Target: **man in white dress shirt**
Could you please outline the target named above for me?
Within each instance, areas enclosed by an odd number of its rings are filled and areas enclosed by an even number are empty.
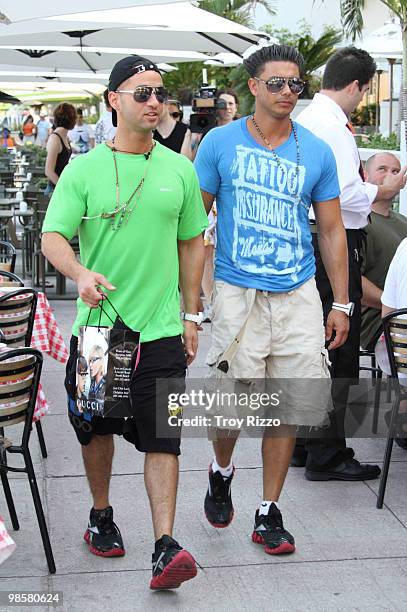
[[[364,480],[378,478],[381,469],[376,465],[362,464],[354,458],[354,451],[346,446],[344,423],[349,388],[348,379],[358,379],[361,314],[361,251],[363,236],[362,228],[368,224],[372,203],[377,200],[392,199],[406,183],[406,167],[395,175],[388,175],[381,186],[364,182],[363,172],[349,117],[362,100],[376,71],[376,64],[367,52],[353,47],[346,47],[333,54],[326,65],[321,91],[315,95],[313,101],[296,120],[330,145],[336,159],[340,190],[341,213],[347,236],[349,265],[349,299],[350,329],[347,341],[341,347],[330,352],[331,370],[335,408],[330,428],[318,438],[308,439],[305,443],[299,441],[293,456],[293,466],[306,466],[305,475],[308,480]],[[320,256],[315,221],[310,217],[317,268],[316,279],[325,315],[331,310],[333,298],[331,286]]]

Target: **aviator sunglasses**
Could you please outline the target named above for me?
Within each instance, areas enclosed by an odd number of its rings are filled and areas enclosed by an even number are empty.
[[[298,77],[288,78],[276,76],[272,76],[266,81],[257,77],[252,77],[256,80],[265,84],[269,92],[273,94],[277,94],[283,90],[287,83],[291,92],[298,95],[303,91],[305,86],[305,82]]]
[[[127,93],[132,94],[135,101],[141,103],[146,102],[149,100],[153,93],[159,103],[163,103],[167,100],[168,96],[168,91],[165,87],[161,86],[157,87],[147,86],[139,86],[132,90],[116,90],[116,93]]]

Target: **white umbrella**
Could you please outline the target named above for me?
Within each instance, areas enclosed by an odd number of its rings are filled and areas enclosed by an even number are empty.
[[[66,3],[62,1],[58,2],[54,0],[41,0],[37,2],[19,2],[15,0],[1,0],[0,7],[0,22],[7,25],[13,22],[18,22],[22,21],[72,13],[88,11],[97,11],[110,8],[112,4],[111,0],[70,0]],[[116,0],[115,4],[117,8],[148,4],[162,4],[162,0]],[[165,0],[168,2],[177,2],[181,0]]]
[[[361,42],[360,46],[375,58],[392,59],[401,59],[402,55],[402,37],[400,24],[396,22],[389,22],[372,32]]]
[[[87,82],[97,84],[107,85],[109,78],[109,71],[92,73],[91,71],[85,72],[43,70],[39,72],[38,70],[30,69],[21,69],[24,67],[18,66],[0,65],[0,81],[15,83],[34,83],[38,86],[39,83],[45,84],[68,83],[74,83],[83,84]],[[178,70],[178,67],[165,63],[158,63],[157,65],[162,72],[170,72]]]
[[[207,65],[230,67],[236,66],[243,63],[243,59],[248,57],[263,47],[271,45],[275,43],[278,44],[278,40],[271,37],[270,36],[269,40],[261,39],[258,43],[247,48],[243,54],[243,56],[240,56],[234,53],[219,53],[204,62]]]
[[[12,25],[7,28],[0,28],[1,44],[26,49],[34,46],[43,48],[68,46],[82,48],[86,46],[95,47],[125,47],[130,48],[184,50],[216,53],[226,51],[240,54],[263,38],[269,39],[265,33],[256,31],[198,8],[187,2],[152,7],[142,6],[129,9],[119,9],[74,15],[70,15],[66,18],[38,20]]]
[[[41,49],[29,49],[19,50],[0,47],[0,64],[13,66],[14,70],[18,66],[26,69],[33,70],[38,74],[49,71],[57,72],[62,71],[72,71],[81,72],[86,71],[97,74],[98,71],[110,71],[115,63],[127,55],[137,54],[147,58],[156,63],[166,62],[203,62],[208,56],[196,51],[170,51],[163,49],[153,49],[116,48],[91,48],[90,53],[87,48],[80,51],[70,47],[63,47],[59,50]]]

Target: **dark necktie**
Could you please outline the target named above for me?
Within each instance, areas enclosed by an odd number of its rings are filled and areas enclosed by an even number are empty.
[[[360,155],[359,158],[359,162],[360,160],[359,169],[359,174],[363,182],[365,182],[365,179],[363,165],[360,159]],[[353,126],[349,121],[346,125],[346,126],[352,134],[353,136],[355,135],[355,131]]]

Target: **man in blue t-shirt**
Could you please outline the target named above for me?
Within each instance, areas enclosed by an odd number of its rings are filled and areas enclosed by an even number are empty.
[[[205,501],[205,514],[214,527],[226,527],[232,520],[234,511],[231,498],[230,487],[234,472],[232,454],[240,428],[252,426],[256,407],[251,405],[251,391],[257,390],[269,379],[295,379],[302,392],[292,393],[284,407],[282,400],[277,411],[280,425],[275,436],[271,426],[263,429],[263,502],[255,514],[253,541],[262,544],[269,555],[295,551],[294,537],[284,529],[281,513],[277,505],[294,447],[297,426],[319,426],[326,424],[330,393],[329,373],[327,369],[325,339],[335,349],[346,340],[349,324],[346,312],[348,305],[348,280],[346,239],[339,208],[339,190],[335,160],[329,147],[307,130],[291,121],[290,115],[303,88],[303,58],[293,47],[273,45],[261,49],[245,60],[244,64],[250,76],[248,86],[255,99],[255,114],[209,132],[198,150],[196,165],[207,212],[216,198],[218,214],[218,238],[215,265],[215,287],[212,343],[207,358],[212,378],[218,382],[233,381],[235,388],[247,385],[250,410],[242,415],[241,404],[217,406],[209,428],[216,454],[209,471],[209,486]],[[318,225],[321,252],[334,290],[335,304],[328,317],[324,332],[321,302],[314,281],[315,265],[308,214],[312,204]],[[323,383],[323,391],[316,396],[309,381]],[[277,425],[276,419],[259,421],[260,425]]]

